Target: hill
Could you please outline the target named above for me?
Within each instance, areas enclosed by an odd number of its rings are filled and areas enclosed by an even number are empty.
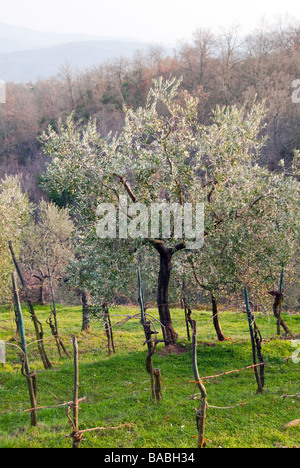
[[[58,73],[62,65],[66,62],[75,68],[82,70],[121,56],[130,58],[137,49],[141,50],[149,48],[149,44],[134,39],[122,38],[106,38],[99,36],[57,34],[43,33],[0,23],[0,77],[7,82],[13,81],[17,83],[34,82],[40,78],[46,79]]]
[[[105,40],[101,41],[79,42],[60,45],[44,49],[39,49],[0,55],[0,63],[1,77],[4,81],[9,82],[22,83],[35,82],[39,79],[45,79],[58,74],[62,65],[68,63],[71,67],[82,71],[121,56],[130,58],[139,47],[139,43],[114,40]]]

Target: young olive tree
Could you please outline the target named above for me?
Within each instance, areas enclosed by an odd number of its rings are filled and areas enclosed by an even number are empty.
[[[267,293],[274,297],[273,309],[274,315],[277,320],[277,332],[279,336],[281,326],[287,334],[291,334],[291,332],[281,317],[282,303],[288,289],[298,278],[297,266],[299,255],[300,217],[300,188],[298,180],[288,173],[284,167],[281,174],[270,174],[270,199],[263,200],[256,217],[255,223],[250,221],[247,228],[252,227],[253,236],[245,235],[248,242],[248,254],[241,258],[239,274],[244,283],[250,286],[252,294],[259,304],[266,302]]]
[[[28,272],[33,277],[39,281],[39,303],[45,306],[45,287],[46,281],[51,281],[55,286],[65,275],[69,261],[73,256],[72,237],[74,229],[74,225],[67,209],[59,209],[55,204],[46,202],[42,199],[36,211],[36,220],[32,222],[27,231],[23,244],[21,252],[21,260],[24,266],[24,271]]]
[[[136,284],[136,257],[130,245],[124,241],[102,240],[98,239],[93,233],[89,233],[84,237],[80,239],[76,238],[77,243],[74,257],[69,264],[68,269],[68,281],[78,292],[81,299],[83,315],[82,326],[82,331],[89,331],[91,324],[91,314],[90,306],[95,303],[99,306],[116,304],[116,302],[124,297],[128,300],[137,299]]]
[[[0,302],[7,300],[10,295],[11,274],[13,270],[13,265],[11,255],[9,249],[8,242],[12,240],[15,250],[17,256],[19,253],[25,231],[31,217],[31,206],[29,201],[27,195],[23,193],[17,177],[5,177],[0,183],[0,256],[1,260],[0,265]]]
[[[241,293],[243,285],[247,285],[252,297],[258,303],[267,303],[267,292],[275,286],[278,292],[280,271],[284,265],[286,287],[295,280],[297,260],[299,253],[300,214],[299,181],[285,170],[280,173],[273,173],[264,168],[259,167],[254,160],[230,181],[230,175],[226,175],[226,192],[235,194],[231,201],[224,193],[219,200],[219,207],[223,202],[229,207],[235,204],[230,216],[206,237],[205,250],[189,255],[188,262],[191,268],[191,274],[198,285],[210,293],[212,299],[215,327],[220,340],[225,339],[218,320],[217,299],[229,293]],[[209,206],[216,213],[214,206],[217,202],[218,192],[216,187],[210,197]],[[238,198],[237,193],[241,196],[240,205],[236,205]]]

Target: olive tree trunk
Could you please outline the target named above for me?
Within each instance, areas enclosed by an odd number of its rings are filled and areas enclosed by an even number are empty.
[[[221,327],[219,315],[218,310],[218,302],[216,298],[212,292],[211,297],[212,305],[213,317],[213,321],[214,327],[216,331],[218,339],[221,342],[225,341],[226,339],[225,335],[224,335]]]
[[[160,263],[157,294],[157,303],[161,324],[163,325],[162,329],[166,346],[173,344],[177,341],[178,335],[174,329],[171,316],[169,304],[169,288],[171,275],[172,259],[175,253],[185,248],[185,244],[179,244],[174,247],[167,247],[165,243],[161,241],[153,241],[153,245],[159,254],[160,258]]]
[[[82,311],[82,331],[89,332],[90,332],[91,328],[91,324],[90,309],[89,304],[90,300],[90,296],[89,292],[85,289],[86,290],[81,291]]]

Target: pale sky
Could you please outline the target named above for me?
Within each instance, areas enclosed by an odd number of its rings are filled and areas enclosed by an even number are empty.
[[[250,32],[255,28],[263,16],[268,21],[273,23],[279,18],[288,15],[291,19],[300,21],[300,0],[180,0],[46,0],[0,0],[0,22],[26,27],[40,31],[63,33],[81,33],[101,36],[128,37],[149,41],[175,43],[179,40],[189,40],[197,28],[205,27],[217,32],[222,28],[227,28],[235,24],[241,24],[241,32]]]

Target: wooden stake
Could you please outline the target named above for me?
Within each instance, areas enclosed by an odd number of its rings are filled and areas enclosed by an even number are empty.
[[[142,289],[140,267],[137,271],[138,275],[138,284],[139,292],[138,292],[141,311],[141,322],[143,326],[145,334],[146,342],[148,349],[148,353],[146,361],[146,368],[151,377],[151,386],[153,398],[155,402],[159,401],[162,397],[161,392],[161,373],[160,369],[154,369],[152,357],[155,352],[155,347],[152,340],[152,336],[154,332],[151,331],[151,325],[150,321],[146,320],[145,310],[143,297],[143,293]]]
[[[70,356],[64,345],[59,335],[58,328],[57,316],[55,298],[54,291],[52,283],[52,279],[48,260],[47,259],[48,277],[50,286],[52,301],[52,312],[50,316],[47,321],[50,327],[52,333],[55,339],[58,351],[60,357],[62,356],[60,347],[68,357],[70,358]],[[53,314],[54,320],[54,326],[51,319],[51,318]]]
[[[185,293],[185,278],[183,278],[182,287],[183,294],[182,303],[182,308],[184,309],[186,326],[187,331],[187,335],[188,341],[191,341],[189,326],[188,314],[187,310],[188,310]]]
[[[257,351],[255,342],[255,338],[256,336],[258,340],[259,338],[257,333],[257,336],[254,332],[253,325],[253,318],[252,314],[250,310],[247,288],[245,286],[244,291],[244,295],[248,320],[252,347],[253,363],[255,367],[254,366],[254,371],[258,387],[257,393],[263,393],[263,388],[258,369],[256,365],[257,363],[257,359],[256,355]],[[259,352],[262,357],[260,348]]]
[[[27,349],[23,316],[21,308],[15,275],[13,272],[12,277],[12,282],[15,301],[18,319],[21,341],[21,346],[23,353],[23,364],[25,372],[24,374],[27,379],[28,388],[30,397],[31,407],[30,413],[31,415],[31,425],[36,427],[38,423],[36,407],[36,377],[34,373],[31,373],[29,363]]]
[[[77,449],[79,448],[82,437],[79,431],[79,402],[78,398],[79,390],[79,368],[78,355],[79,357],[78,349],[78,345],[76,336],[73,336],[74,361],[74,379],[73,402],[73,431],[72,436],[73,444],[73,448]]]
[[[282,267],[280,282],[280,286],[279,291],[280,295],[279,300],[278,314],[277,325],[277,335],[280,336],[281,336],[281,331],[282,313],[283,295],[283,288],[284,272],[284,268]]]
[[[105,331],[107,338],[108,352],[111,357],[112,351],[111,351],[112,349],[115,355],[116,352],[114,342],[112,325],[111,322],[108,303],[107,305],[105,302],[102,306],[102,308],[104,315],[104,319]]]
[[[192,363],[195,381],[200,391],[201,397],[201,401],[200,406],[196,414],[196,420],[198,431],[198,448],[205,448],[205,440],[204,436],[206,419],[207,401],[207,396],[206,389],[200,377],[198,368],[197,359],[197,324],[195,320],[192,320],[190,316],[189,317],[190,324],[193,333],[192,340]]]
[[[43,335],[44,335],[41,323],[38,320],[35,314],[34,308],[30,298],[27,286],[22,274],[13,249],[12,243],[13,242],[9,241],[9,248],[11,252],[12,258],[25,293],[31,316],[34,326],[37,340],[37,344],[40,355],[45,369],[51,369],[52,365],[47,356],[45,349],[44,350]]]

